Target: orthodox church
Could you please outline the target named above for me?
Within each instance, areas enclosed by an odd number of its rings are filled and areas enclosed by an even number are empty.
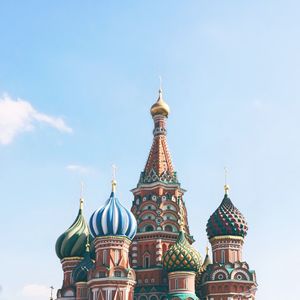
[[[206,229],[212,252],[207,247],[204,259],[192,245],[194,240],[190,232],[184,197],[185,190],[181,186],[173,166],[166,139],[167,132],[166,123],[170,110],[160,90],[158,100],[151,106],[151,113],[154,123],[152,146],[144,169],[141,173],[136,187],[132,189],[133,199],[131,210],[124,207],[116,195],[116,180],[112,181],[111,193],[104,205],[95,210],[87,223],[83,214],[83,199],[81,199],[78,214],[74,222],[57,240],[55,249],[63,269],[63,283],[57,294],[57,300],[197,300],[237,300],[254,299],[257,288],[255,271],[250,269],[248,263],[243,260],[242,253],[244,241],[248,228],[245,218],[232,202],[228,195],[228,185],[224,187],[225,191],[223,200],[208,220]]]

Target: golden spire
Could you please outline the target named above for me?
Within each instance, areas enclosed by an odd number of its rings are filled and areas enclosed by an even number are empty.
[[[169,106],[168,105],[164,100],[162,94],[162,89],[160,86],[159,92],[159,96],[157,102],[153,104],[150,111],[152,116],[158,115],[162,115],[166,117],[168,117],[170,110]]]
[[[112,168],[112,192],[115,193],[116,189],[117,182],[116,181],[116,167],[113,163]]]
[[[207,245],[206,247],[206,255],[210,254],[209,253],[209,249]]]
[[[229,189],[229,185],[227,185],[227,169],[228,168],[224,167],[224,171],[225,181],[224,187],[225,195],[228,195],[228,192],[230,188]]]

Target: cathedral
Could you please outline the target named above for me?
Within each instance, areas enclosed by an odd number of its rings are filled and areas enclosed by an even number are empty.
[[[108,200],[94,212],[87,223],[83,214],[84,201],[80,198],[79,211],[74,222],[57,240],[55,249],[62,266],[63,276],[62,286],[57,292],[57,300],[205,300],[237,300],[254,299],[257,288],[255,271],[251,269],[242,256],[244,240],[248,230],[248,225],[243,215],[234,205],[229,197],[229,187],[224,185],[224,196],[219,206],[208,219],[206,230],[211,247],[211,254],[207,247],[204,259],[192,245],[194,241],[189,228],[187,211],[184,199],[185,190],[181,186],[173,166],[167,143],[167,130],[166,123],[170,110],[168,105],[164,100],[160,89],[158,99],[152,106],[150,111],[154,122],[153,141],[145,167],[141,173],[136,187],[131,190],[133,194],[132,206],[130,210],[122,205],[122,201],[117,198],[116,181],[113,179]]]

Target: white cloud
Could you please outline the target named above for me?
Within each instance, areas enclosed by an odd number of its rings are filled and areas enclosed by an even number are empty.
[[[30,131],[35,128],[36,123],[44,123],[62,132],[69,133],[73,132],[71,128],[67,126],[62,118],[50,116],[42,113],[35,110],[33,106],[28,102],[19,98],[15,100],[7,95],[3,95],[0,99],[0,144],[6,145],[11,143],[15,137],[23,132]]]
[[[37,299],[41,299],[41,297],[48,299],[50,295],[50,287],[44,285],[36,284],[29,284],[24,286],[21,292],[22,296],[34,298],[35,296]],[[53,295],[55,295],[55,292],[53,292]]]
[[[73,164],[71,164],[66,166],[66,169],[72,172],[80,173],[81,174],[85,174],[89,172],[90,170],[89,168],[81,165]]]

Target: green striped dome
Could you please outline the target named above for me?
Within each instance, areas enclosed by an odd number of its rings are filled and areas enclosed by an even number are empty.
[[[164,254],[163,261],[163,265],[165,269],[169,272],[180,271],[192,271],[197,272],[201,265],[201,257],[197,250],[189,243],[185,237],[185,233],[181,230],[175,244],[170,247],[168,251]]]
[[[91,243],[93,238],[90,234],[88,226],[86,222],[82,213],[83,199],[80,199],[80,208],[77,217],[73,223],[57,240],[55,248],[57,256],[61,259],[69,257],[84,257],[86,250],[86,245],[88,242]],[[89,236],[89,241],[88,239]]]

